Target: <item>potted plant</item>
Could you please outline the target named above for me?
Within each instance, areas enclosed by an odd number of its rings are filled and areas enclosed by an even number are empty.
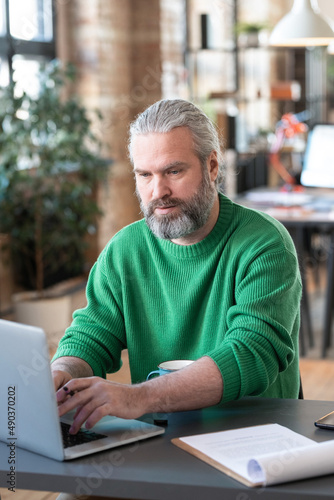
[[[239,46],[244,47],[258,47],[259,43],[261,42],[260,37],[261,33],[265,34],[265,30],[269,29],[267,23],[252,23],[240,22],[236,24],[235,29],[236,35],[238,36],[238,40]],[[266,36],[263,36],[263,41],[266,41]]]
[[[38,75],[39,89],[36,95],[18,92],[15,85],[0,89],[0,232],[9,234],[12,264],[15,271],[16,282],[25,289],[34,290],[33,299],[50,298],[49,287],[67,278],[81,275],[84,271],[87,235],[94,230],[100,211],[94,196],[97,184],[107,174],[109,162],[100,155],[100,143],[92,131],[92,123],[86,110],[75,97],[63,98],[65,85],[75,79],[74,66],[63,67],[57,60],[42,67]]]

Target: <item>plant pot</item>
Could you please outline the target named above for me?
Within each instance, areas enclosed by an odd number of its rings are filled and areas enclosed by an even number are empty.
[[[240,48],[256,48],[266,46],[268,45],[268,40],[269,36],[267,30],[262,30],[258,32],[250,32],[240,33],[239,37],[238,38],[238,44]]]
[[[259,36],[257,32],[251,32],[249,33],[241,33],[238,38],[238,40],[239,46],[243,48],[248,47],[258,47],[259,45]]]
[[[86,279],[82,278],[75,278],[61,283],[44,291],[42,296],[37,291],[16,293],[12,297],[14,308],[14,320],[18,322],[42,328],[46,333],[50,350],[56,348],[60,339],[63,335],[65,330],[70,324],[74,310],[85,305],[85,291]]]

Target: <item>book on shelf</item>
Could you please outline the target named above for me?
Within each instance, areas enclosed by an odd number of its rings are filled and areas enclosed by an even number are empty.
[[[190,436],[172,439],[172,443],[249,487],[267,486],[334,473],[334,440],[319,443],[276,423]]]

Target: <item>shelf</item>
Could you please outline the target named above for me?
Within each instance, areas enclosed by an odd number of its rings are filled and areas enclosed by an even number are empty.
[[[329,97],[326,93],[325,71],[326,55],[317,49],[274,47],[266,45],[262,39],[259,44],[240,43],[232,27],[237,23],[237,0],[219,3],[223,8],[217,9],[218,2],[207,2],[203,0],[187,0],[188,8],[187,43],[185,59],[189,74],[189,98],[203,107],[218,124],[230,143],[235,145],[235,149],[244,150],[259,135],[260,130],[274,131],[277,123],[285,113],[297,114],[305,110],[309,111],[311,118],[308,122],[311,128],[313,123],[326,121]],[[214,33],[209,32],[212,26]]]

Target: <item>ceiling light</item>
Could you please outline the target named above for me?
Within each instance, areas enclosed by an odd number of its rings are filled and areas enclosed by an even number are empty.
[[[294,0],[293,6],[290,12],[280,20],[273,30],[269,40],[269,44],[274,46],[293,47],[318,46],[325,46],[334,40],[334,32],[332,26],[332,22],[320,12],[317,0]]]

